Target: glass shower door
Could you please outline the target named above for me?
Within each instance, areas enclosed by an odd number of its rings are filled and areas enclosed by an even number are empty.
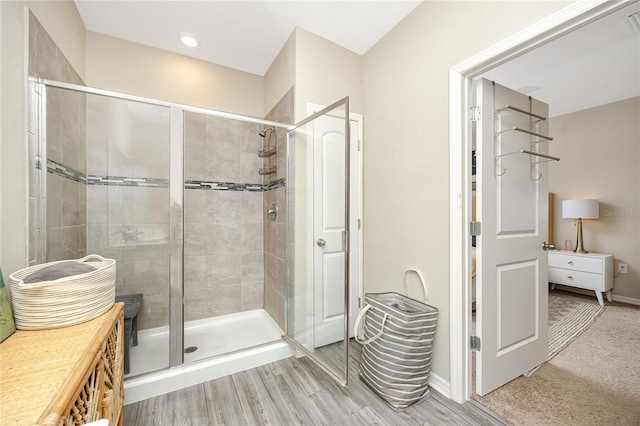
[[[34,243],[37,263],[80,258],[90,253],[116,260],[116,296],[136,295],[141,302],[136,316],[129,347],[128,377],[170,367],[169,333],[171,300],[170,289],[170,170],[171,108],[138,101],[128,97],[98,93],[82,87],[52,82],[32,82],[34,114],[38,114],[36,159],[32,177],[37,205]],[[177,180],[182,186],[182,175]]]
[[[87,223],[87,250],[117,260],[116,296],[129,298],[132,304],[136,299],[141,303],[136,317],[137,327],[129,343],[129,370],[124,372],[130,377],[169,367],[170,281],[169,224],[170,188],[170,108],[120,98],[88,94],[87,105]]]
[[[300,123],[288,133],[287,204],[287,238],[286,327],[285,338],[343,384],[348,383],[349,253],[348,247],[349,189],[349,99],[345,98],[322,110]]]

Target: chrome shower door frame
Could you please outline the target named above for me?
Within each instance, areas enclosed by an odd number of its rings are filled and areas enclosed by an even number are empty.
[[[339,100],[297,123],[289,129],[287,137],[287,207],[286,218],[287,224],[286,231],[287,245],[285,272],[286,276],[285,289],[285,332],[283,338],[341,384],[347,387],[349,380],[349,350],[350,282],[350,177],[350,100],[348,96]],[[344,186],[344,222],[343,239],[344,265],[344,305],[343,309],[344,321],[343,335],[344,341],[344,360],[343,371],[339,371],[323,359],[312,349],[299,340],[291,321],[296,306],[294,289],[296,285],[293,275],[295,267],[294,255],[296,242],[294,229],[295,205],[293,192],[297,184],[292,176],[295,172],[293,146],[295,139],[294,132],[303,126],[343,106],[344,122],[344,171],[345,175]],[[315,285],[313,275],[307,270],[307,281]],[[313,303],[307,300],[309,312],[314,310]],[[314,237],[310,234],[305,236],[312,245]],[[325,240],[318,240],[317,245],[324,246]],[[314,345],[314,337],[310,337],[310,343]],[[311,328],[316,328],[314,322]],[[315,297],[311,294],[308,299]],[[315,320],[310,318],[311,323]],[[309,333],[306,329],[304,334]]]
[[[47,239],[46,196],[47,181],[46,96],[47,87],[70,90],[83,93],[159,106],[168,108],[170,113],[169,142],[170,159],[169,164],[169,303],[169,368],[177,367],[184,364],[184,149],[185,142],[184,131],[184,112],[192,112],[206,115],[287,129],[293,127],[288,124],[241,115],[121,93],[39,78],[30,78],[30,95],[33,100],[33,109],[30,113],[35,131],[33,146],[33,156],[29,156],[29,161],[36,161],[40,169],[34,183],[38,188],[38,199],[34,213],[36,232],[35,242],[36,263],[46,262]]]
[[[176,367],[184,363],[184,129],[184,111],[173,106],[170,109],[170,156],[169,211],[170,215],[169,222],[169,258],[170,264],[169,268],[170,278],[169,330],[169,367]]]

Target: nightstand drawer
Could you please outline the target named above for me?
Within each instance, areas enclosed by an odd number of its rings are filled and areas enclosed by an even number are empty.
[[[593,273],[602,274],[603,270],[603,259],[598,257],[579,256],[568,254],[561,254],[555,253],[549,257],[549,267],[560,268]]]
[[[548,270],[548,278],[549,282],[583,288],[585,289],[598,290],[603,291],[603,278],[601,274],[597,274],[560,268],[550,267]]]

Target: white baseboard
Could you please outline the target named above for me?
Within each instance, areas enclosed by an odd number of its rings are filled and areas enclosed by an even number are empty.
[[[634,305],[636,305],[640,306],[640,299],[622,296],[612,294],[612,300],[618,302]]]
[[[593,290],[588,290],[571,287],[558,284],[556,285],[556,289],[580,294],[590,296],[594,296],[595,299],[595,294]],[[640,299],[623,296],[615,295],[617,294],[612,293],[612,300],[617,302],[629,304],[636,305],[640,306]]]
[[[439,376],[431,372],[429,379],[429,387],[435,390],[450,400],[450,383]]]

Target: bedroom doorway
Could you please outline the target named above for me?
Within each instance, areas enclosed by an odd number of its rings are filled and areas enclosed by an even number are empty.
[[[471,100],[471,83],[473,79],[506,62],[618,10],[627,5],[602,1],[586,4],[582,2],[573,4],[522,32],[453,67],[450,72],[450,154],[451,215],[451,289],[450,300],[451,326],[450,369],[451,398],[458,402],[463,402],[470,399],[472,389],[470,340],[471,332],[471,237],[467,231],[471,220],[471,130],[469,123]]]
[[[484,78],[475,81],[476,105],[480,112],[473,122],[475,126],[475,152],[477,159],[477,178],[476,216],[483,229],[476,238],[477,244],[476,329],[473,338],[480,343],[475,346],[475,394],[484,395],[542,364],[547,359],[547,282],[547,214],[548,184],[547,161],[560,160],[547,154],[549,142],[554,139],[548,136],[548,104]]]

